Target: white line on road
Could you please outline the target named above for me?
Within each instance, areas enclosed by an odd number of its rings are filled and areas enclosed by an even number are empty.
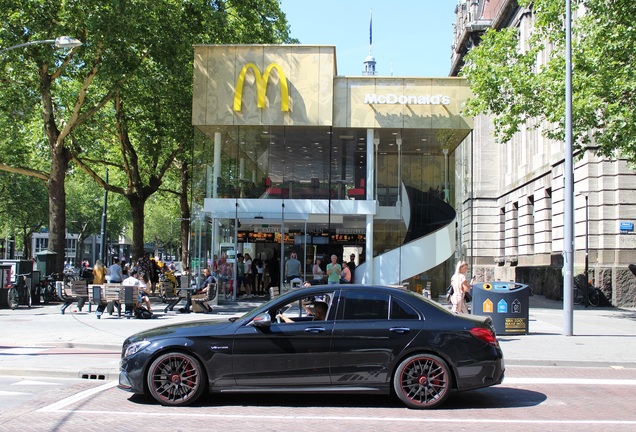
[[[75,395],[68,397],[57,402],[42,408],[37,411],[40,412],[52,412],[59,411],[63,408],[73,403],[81,400],[103,391],[107,390],[118,385],[118,381],[112,381],[97,387],[78,393]]]

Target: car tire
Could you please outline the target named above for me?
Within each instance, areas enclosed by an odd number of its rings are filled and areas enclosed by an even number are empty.
[[[147,384],[151,396],[161,404],[167,406],[185,406],[194,403],[203,393],[206,387],[207,376],[204,369],[196,358],[191,355],[181,352],[169,352],[161,355],[153,361],[147,373]]]
[[[443,403],[450,393],[452,386],[452,377],[448,366],[444,360],[432,354],[417,354],[407,358],[401,362],[395,371],[393,382],[394,389],[398,397],[407,407],[417,409],[429,409],[437,407]]]

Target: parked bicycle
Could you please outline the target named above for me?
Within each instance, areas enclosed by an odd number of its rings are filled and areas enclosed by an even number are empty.
[[[25,305],[30,309],[32,304],[31,293],[26,283],[26,278],[29,274],[15,274],[15,281],[9,290],[8,297],[8,302],[10,308],[15,310],[20,304]]]
[[[44,303],[47,304],[51,302],[60,302],[63,300],[57,295],[56,284],[57,281],[63,281],[64,277],[58,273],[52,273],[44,278],[41,283],[41,288],[40,292]]]
[[[601,292],[599,288],[593,286],[586,281],[584,275],[580,275],[574,278],[573,300],[574,304],[578,305],[583,304],[587,300],[588,305],[595,306],[599,306],[601,299]],[[587,285],[587,299],[585,297],[586,295],[586,283]]]

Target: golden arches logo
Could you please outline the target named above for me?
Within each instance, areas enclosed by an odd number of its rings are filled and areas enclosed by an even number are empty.
[[[268,81],[272,70],[275,69],[278,73],[281,91],[281,111],[285,112],[289,112],[289,92],[285,74],[280,66],[276,63],[272,63],[267,67],[262,75],[258,67],[253,63],[248,63],[242,68],[237,80],[234,98],[234,111],[241,111],[243,89],[245,78],[247,71],[251,69],[254,75],[257,94],[257,105],[260,109],[265,107],[266,94]]]

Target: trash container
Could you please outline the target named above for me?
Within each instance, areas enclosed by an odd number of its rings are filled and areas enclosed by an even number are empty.
[[[491,282],[477,283],[473,284],[472,293],[473,297],[472,304],[472,314],[486,316],[490,316],[493,322],[497,335],[525,334],[529,334],[529,296],[530,290],[528,285],[520,283],[497,281]]]

